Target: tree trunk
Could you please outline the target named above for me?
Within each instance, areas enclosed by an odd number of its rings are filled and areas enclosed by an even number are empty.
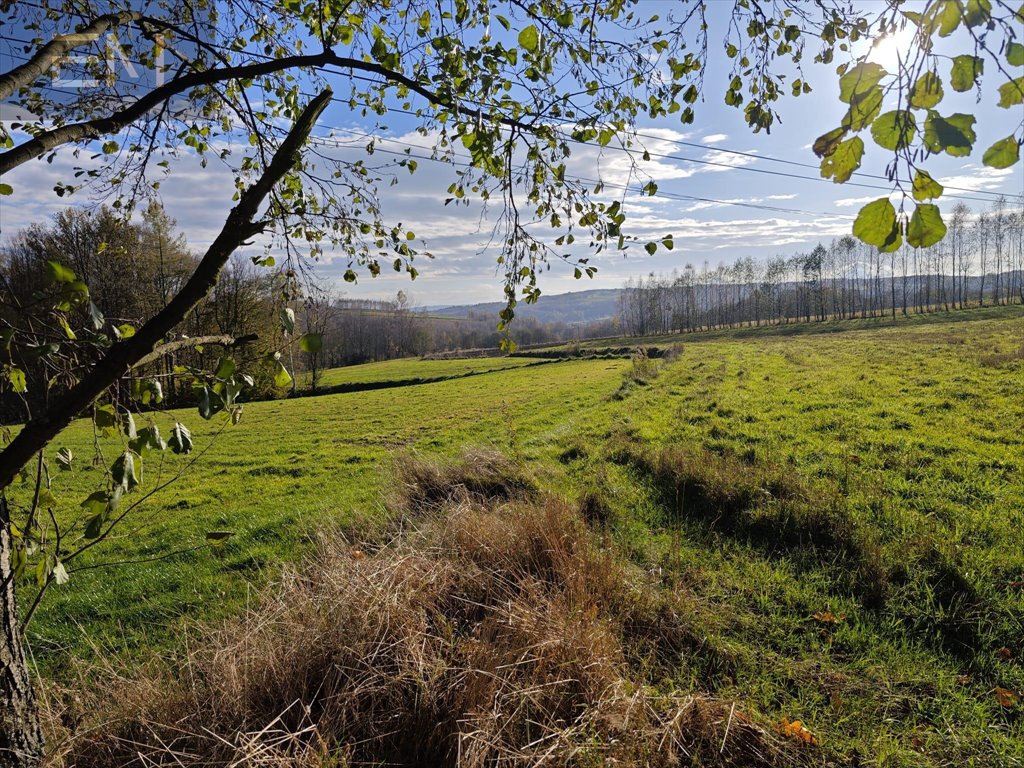
[[[0,691],[0,768],[25,768],[38,765],[42,757],[44,744],[21,636],[17,607],[13,566],[13,544],[10,532],[9,515],[6,498],[0,494],[0,609]]]

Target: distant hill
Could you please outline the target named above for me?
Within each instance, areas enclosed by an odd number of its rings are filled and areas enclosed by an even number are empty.
[[[595,289],[561,294],[542,294],[537,303],[532,305],[519,303],[516,308],[516,316],[522,318],[533,318],[543,323],[558,322],[574,323],[579,322],[590,322],[608,319],[618,314],[620,289]],[[459,305],[423,308],[431,314],[459,318],[469,318],[473,317],[494,318],[505,305],[501,302],[490,302],[468,305]]]

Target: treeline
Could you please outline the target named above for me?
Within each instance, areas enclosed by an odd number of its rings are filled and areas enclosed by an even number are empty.
[[[4,422],[24,420],[46,397],[55,397],[72,384],[68,373],[124,335],[131,333],[166,305],[194,271],[199,259],[159,204],[151,203],[134,222],[104,206],[94,210],[71,208],[59,212],[49,222],[32,225],[0,243],[0,375],[15,368],[31,383],[23,394],[6,385],[0,389],[0,416]],[[193,402],[194,373],[214,370],[226,347],[215,343],[191,344],[187,341],[210,337],[247,340],[229,351],[241,371],[254,378],[255,397],[286,394],[289,389],[315,385],[325,368],[452,350],[499,346],[501,339],[492,314],[460,318],[434,317],[416,310],[407,294],[400,291],[393,300],[360,300],[337,298],[331,291],[299,285],[292,272],[255,265],[250,257],[238,256],[223,271],[214,290],[166,339],[172,349],[134,373],[135,379],[158,383],[165,405]],[[518,344],[565,341],[577,330],[566,324],[523,319],[512,330]],[[52,264],[63,265],[87,291],[69,312],[55,312],[63,285],[54,276]],[[304,333],[317,333],[323,344],[302,349],[296,340]],[[294,329],[286,335],[281,317],[289,309],[294,317]],[[292,381],[282,387],[278,357],[290,372]],[[133,397],[128,385],[121,396]]]
[[[395,299],[387,300],[332,299],[328,294],[305,300],[301,310],[306,328],[319,334],[323,340],[322,351],[305,357],[302,362],[313,386],[317,387],[320,372],[328,368],[412,356],[419,356],[454,350],[492,349],[499,346],[503,337],[496,328],[497,315],[487,313],[471,314],[464,319],[433,315],[417,310],[406,292],[399,291]],[[567,341],[579,333],[579,327],[562,322],[545,323],[532,318],[517,318],[511,331],[512,337],[519,346]],[[587,329],[592,333],[609,332],[613,324],[609,321]]]
[[[817,246],[808,253],[774,257],[762,262],[748,257],[712,268],[706,263],[699,269],[691,264],[666,276],[653,274],[626,282],[620,294],[620,319],[623,332],[635,336],[726,327],[903,314],[977,306],[1024,302],[1024,210],[1010,210],[1002,199],[990,211],[975,215],[962,202],[952,210],[945,239],[929,249],[912,249],[905,245],[893,253],[882,253],[847,236]]]
[[[0,244],[0,329],[19,343],[6,346],[4,363],[23,371],[30,385],[25,394],[16,397],[8,387],[2,405],[4,420],[22,420],[38,405],[32,398],[56,397],[74,382],[69,377],[89,357],[98,357],[106,346],[131,333],[165,306],[192,274],[199,260],[160,205],[152,202],[137,221],[130,221],[105,206],[94,210],[68,208],[56,214],[50,222],[31,225]],[[251,340],[229,352],[255,381],[256,388],[265,393],[274,387],[273,353],[286,342],[277,318],[283,303],[282,274],[256,267],[248,258],[237,257],[224,269],[208,299],[193,310],[165,341],[182,342],[166,354],[132,373],[139,379],[157,383],[165,404],[192,401],[192,371],[213,370],[226,348],[217,344],[190,344],[187,340],[210,337]],[[53,263],[71,271],[73,283],[55,279]],[[70,288],[70,312],[53,311]],[[130,386],[120,396],[131,397]]]

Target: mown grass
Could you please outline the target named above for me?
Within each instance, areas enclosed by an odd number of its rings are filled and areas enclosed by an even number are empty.
[[[936,322],[837,333],[739,338],[729,333],[683,342],[679,359],[613,409],[611,428],[565,445],[568,463],[591,498],[600,498],[608,528],[633,557],[705,606],[708,637],[733,649],[736,667],[714,689],[779,717],[799,718],[835,753],[873,765],[1019,765],[1024,763],[1024,733],[1019,695],[1024,687],[1024,382],[1024,317],[1018,307]],[[708,685],[688,670],[700,665],[683,663],[674,685]]]
[[[655,638],[670,623],[682,642],[648,642],[649,656],[632,684],[645,696],[695,695],[717,703],[734,701],[743,717],[792,736],[782,725],[799,719],[815,742],[813,764],[902,767],[1024,765],[1024,459],[1024,311],[1007,308],[961,312],[895,323],[847,321],[826,332],[761,329],[649,340],[653,344],[681,344],[674,361],[650,361],[641,371],[629,360],[591,360],[504,371],[428,385],[249,405],[242,424],[224,434],[184,480],[162,493],[106,555],[130,559],[196,544],[211,527],[237,531],[220,555],[201,550],[166,560],[109,570],[73,572],[70,584],[51,595],[30,634],[34,649],[55,675],[67,653],[89,657],[88,636],[120,654],[171,645],[182,617],[218,618],[241,610],[250,583],[263,583],[305,552],[321,527],[358,532],[395,514],[385,506],[398,477],[409,477],[411,452],[451,458],[466,444],[496,448],[528,469],[535,487],[575,501],[601,550],[663,594],[650,600],[680,600],[686,610],[649,614],[635,629]],[[480,475],[469,490],[486,497],[496,488],[523,487],[517,476]],[[70,499],[96,485],[88,470],[60,476]],[[83,423],[67,440],[79,456],[87,456],[90,434]],[[428,502],[436,475],[421,476]]]

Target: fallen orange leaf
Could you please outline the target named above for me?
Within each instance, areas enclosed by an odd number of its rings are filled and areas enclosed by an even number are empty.
[[[996,652],[1000,660],[1007,661],[1013,658],[1013,654],[1011,650],[1007,647],[1002,647]]]
[[[788,721],[790,720],[783,718],[781,729],[783,734],[807,744],[816,744],[817,740],[811,731],[803,725],[801,720]]]
[[[995,687],[994,692],[997,701],[1003,708],[1010,708],[1015,707],[1019,699],[1018,695],[1014,691],[998,686]]]

